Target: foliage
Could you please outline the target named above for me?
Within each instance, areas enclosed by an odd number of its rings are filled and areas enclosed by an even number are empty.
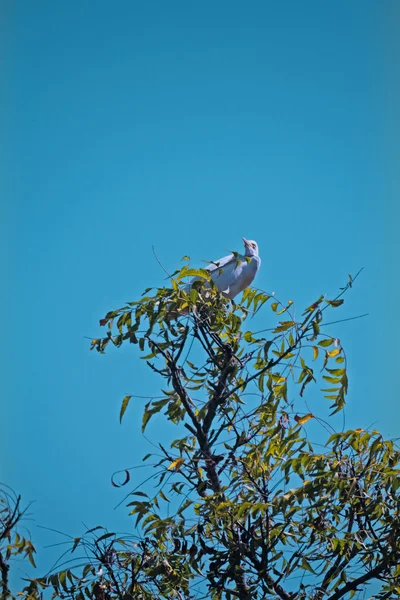
[[[19,530],[26,510],[21,510],[21,497],[15,495],[13,491],[6,485],[0,483],[0,574],[1,596],[2,600],[12,597],[9,587],[9,578],[10,564],[13,558],[20,557],[27,558],[32,565],[35,566],[34,555],[36,551],[31,541],[21,534]]]
[[[103,354],[110,345],[136,344],[150,368],[163,380],[161,395],[143,406],[142,432],[156,413],[177,425],[178,436],[167,449],[160,444],[160,453],[142,458],[155,470],[157,481],[152,495],[136,489],[128,495],[130,514],[134,516],[135,536],[118,536],[99,527],[76,539],[70,552],[77,557],[76,566],[44,578],[33,580],[25,594],[35,597],[48,587],[58,598],[133,599],[146,600],[204,598],[235,600],[280,598],[284,600],[354,598],[359,596],[371,581],[377,582],[376,598],[391,598],[400,594],[399,450],[376,431],[352,430],[333,434],[317,451],[307,438],[306,424],[319,418],[311,413],[297,414],[295,397],[305,397],[312,386],[322,386],[322,393],[329,403],[332,414],[343,410],[348,390],[347,359],[339,341],[321,331],[326,310],[336,310],[343,302],[342,294],[353,284],[352,277],[336,298],[328,300],[321,296],[296,319],[293,302],[281,303],[273,296],[252,288],[245,291],[240,304],[230,304],[214,287],[206,270],[192,270],[185,266],[171,277],[171,289],[146,290],[144,298],[107,314],[100,324],[108,329],[105,336],[92,341],[92,348]],[[248,317],[269,306],[276,323],[273,328],[253,333],[247,326]],[[122,420],[135,395],[124,397],[120,415]],[[181,285],[188,275],[199,278],[189,291]],[[126,470],[122,484],[128,483],[130,473]]]

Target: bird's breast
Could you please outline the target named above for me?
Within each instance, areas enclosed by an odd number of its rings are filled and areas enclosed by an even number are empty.
[[[245,259],[238,262],[231,282],[229,286],[229,297],[232,298],[245,289],[252,283],[259,268],[261,262],[258,257],[252,257],[249,262]]]

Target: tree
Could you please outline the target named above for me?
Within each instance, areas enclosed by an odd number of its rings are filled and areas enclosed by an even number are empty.
[[[5,599],[11,596],[11,592],[9,588],[9,577],[10,565],[13,558],[20,557],[27,558],[33,566],[35,566],[34,555],[36,550],[26,533],[23,536],[18,530],[22,527],[23,519],[27,509],[21,509],[21,497],[16,495],[9,487],[4,484],[0,484],[0,574],[1,598]]]
[[[307,394],[312,386],[323,384],[322,395],[330,402],[333,415],[344,408],[348,386],[346,354],[339,341],[321,330],[327,310],[338,308],[343,302],[342,295],[353,285],[352,277],[334,300],[319,297],[296,320],[292,301],[282,305],[275,297],[254,289],[246,289],[240,304],[231,304],[213,287],[207,271],[184,267],[172,276],[172,289],[146,290],[145,297],[107,314],[99,323],[108,329],[106,336],[92,341],[92,348],[103,354],[110,345],[137,344],[150,369],[162,380],[161,394],[144,405],[142,432],[157,412],[177,426],[178,436],[167,449],[160,444],[159,454],[143,457],[158,476],[152,495],[137,489],[128,494],[128,506],[135,519],[135,535],[120,537],[99,527],[74,540],[71,553],[84,546],[89,559],[77,566],[31,582],[25,596],[36,597],[50,587],[55,598],[140,600],[205,598],[239,600],[279,598],[283,600],[358,598],[371,582],[375,582],[375,598],[390,598],[400,595],[399,450],[376,431],[352,430],[330,434],[324,446],[316,449],[307,437],[307,423],[319,417],[311,413],[297,414],[295,398]],[[248,316],[269,307],[277,324],[269,330],[253,332],[247,329]],[[188,293],[182,289],[182,281],[188,276],[200,278]],[[121,420],[134,397],[126,396],[121,407]],[[125,471],[125,485],[129,480],[129,471]]]

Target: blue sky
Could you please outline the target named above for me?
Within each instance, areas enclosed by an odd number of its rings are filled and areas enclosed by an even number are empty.
[[[38,564],[48,566],[58,549],[42,550],[42,545],[61,539],[36,525],[56,528],[74,536],[99,523],[127,531],[132,525],[123,508],[112,510],[124,493],[109,486],[112,471],[137,464],[149,447],[140,436],[141,403],[132,404],[121,427],[117,421],[121,399],[127,394],[157,394],[158,382],[138,358],[136,347],[112,351],[103,357],[90,352],[86,337],[99,335],[98,321],[106,312],[136,298],[146,287],[165,285],[164,274],[152,255],[152,244],[165,267],[172,271],[187,253],[195,266],[241,248],[241,236],[258,240],[263,264],[255,284],[303,307],[323,293],[330,295],[361,267],[365,269],[341,310],[331,314],[339,319],[368,312],[370,317],[343,324],[334,330],[346,348],[350,364],[350,390],[345,422],[352,427],[377,427],[387,436],[399,436],[399,408],[394,399],[398,324],[395,303],[399,296],[398,261],[398,120],[399,78],[396,30],[399,14],[396,0],[339,2],[197,2],[105,2],[8,0],[2,3],[2,73],[7,85],[2,122],[3,217],[1,243],[7,289],[2,298],[2,393],[6,422],[0,478],[33,503],[30,529],[42,556]],[[151,440],[167,439],[171,431],[157,418],[147,432]],[[267,327],[272,313],[264,311]]]

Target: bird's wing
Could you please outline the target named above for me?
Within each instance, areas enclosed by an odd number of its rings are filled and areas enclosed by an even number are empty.
[[[211,278],[214,282],[219,290],[221,292],[231,298],[231,289],[236,283],[238,278],[239,278],[244,265],[245,259],[242,255],[231,255],[215,262],[220,266],[216,266],[211,271]]]
[[[242,288],[240,286],[240,281],[243,277],[242,276],[243,267],[247,266],[247,258],[242,255],[233,253],[207,265],[206,270],[210,272],[211,278],[220,292],[230,298],[234,297]],[[194,278],[189,285],[198,279],[199,278]]]
[[[206,267],[202,267],[206,270],[211,273],[211,278],[214,282],[218,280],[217,288],[221,290],[221,276],[226,275],[226,270],[231,271],[236,264],[236,260],[234,254],[231,254],[211,263],[209,263]],[[183,289],[186,291],[190,291],[192,283],[202,278],[194,277]],[[225,280],[222,284],[225,285]]]
[[[234,254],[230,254],[230,255],[224,257],[216,261],[214,261],[206,266],[205,269],[212,273],[213,272],[227,266],[228,265],[235,260],[235,258]]]

